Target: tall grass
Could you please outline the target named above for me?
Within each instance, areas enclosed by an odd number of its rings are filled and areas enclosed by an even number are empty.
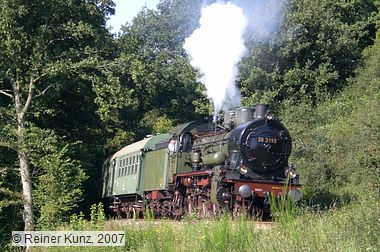
[[[103,221],[101,217],[99,221],[87,222],[85,227],[83,222],[70,224],[65,229],[70,230],[81,225],[88,230],[99,230],[99,226],[105,230],[125,230],[127,239],[124,247],[107,248],[107,251],[217,251],[378,251],[380,247],[380,242],[378,238],[380,234],[380,203],[378,198],[372,198],[348,205],[341,208],[322,211],[304,208],[295,217],[279,221],[274,224],[268,229],[261,229],[255,226],[255,222],[249,219],[241,218],[234,220],[227,216],[218,220],[194,220],[190,219],[179,222],[150,220],[145,221],[129,220],[127,226],[124,220],[117,220]],[[74,251],[103,251],[104,248],[75,248]],[[64,251],[64,248],[52,248],[47,251]]]
[[[269,198],[271,214],[273,219],[277,221],[288,222],[293,220],[293,219],[296,215],[297,210],[296,206],[296,202],[292,199],[289,198],[288,193],[285,193],[277,197],[272,193]],[[287,192],[289,191],[290,183],[290,177],[288,176],[285,183],[283,192]]]

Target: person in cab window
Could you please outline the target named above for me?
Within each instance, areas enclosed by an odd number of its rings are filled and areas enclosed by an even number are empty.
[[[173,154],[177,153],[178,149],[178,141],[176,135],[172,135],[174,136],[170,139],[167,149],[170,155],[175,155]]]

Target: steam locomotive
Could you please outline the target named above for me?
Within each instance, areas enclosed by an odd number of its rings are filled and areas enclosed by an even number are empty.
[[[109,207],[115,213],[129,217],[144,217],[148,209],[158,218],[178,218],[188,213],[193,213],[200,217],[207,216],[212,216],[224,211],[232,212],[234,216],[244,213],[263,216],[270,213],[270,197],[278,198],[285,195],[296,201],[300,200],[300,191],[299,176],[294,169],[288,163],[288,159],[291,152],[292,142],[289,132],[280,122],[272,117],[266,105],[258,105],[254,107],[244,107],[225,113],[223,120],[211,117],[207,119],[182,124],[176,127],[169,133],[148,136],[144,139],[123,148],[107,159],[103,166],[103,189],[102,196],[109,203]]]

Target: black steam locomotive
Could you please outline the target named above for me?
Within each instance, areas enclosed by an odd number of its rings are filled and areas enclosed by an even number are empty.
[[[270,197],[278,198],[285,195],[296,201],[300,200],[299,183],[299,177],[295,170],[289,166],[288,161],[292,146],[292,141],[288,131],[279,121],[274,119],[265,105],[258,105],[254,107],[244,107],[226,113],[223,120],[213,119],[202,120],[183,124],[176,127],[169,133],[151,136],[125,147],[117,152],[106,161],[103,168],[103,196],[109,203],[114,212],[131,217],[132,215],[142,217],[148,208],[157,217],[179,218],[186,213],[195,213],[199,216],[215,215],[222,211],[231,211],[235,216],[245,212],[254,215],[265,215],[269,213]]]

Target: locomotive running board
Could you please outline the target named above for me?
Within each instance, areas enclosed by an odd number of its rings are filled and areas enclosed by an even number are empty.
[[[247,185],[251,187],[254,194],[261,197],[265,197],[267,193],[272,193],[277,197],[282,195],[285,191],[289,191],[293,189],[302,189],[302,185],[298,184],[287,184],[284,182],[280,182],[258,181],[236,180],[232,180],[230,179],[226,181],[229,183],[233,183],[237,189],[241,186],[243,185]]]

